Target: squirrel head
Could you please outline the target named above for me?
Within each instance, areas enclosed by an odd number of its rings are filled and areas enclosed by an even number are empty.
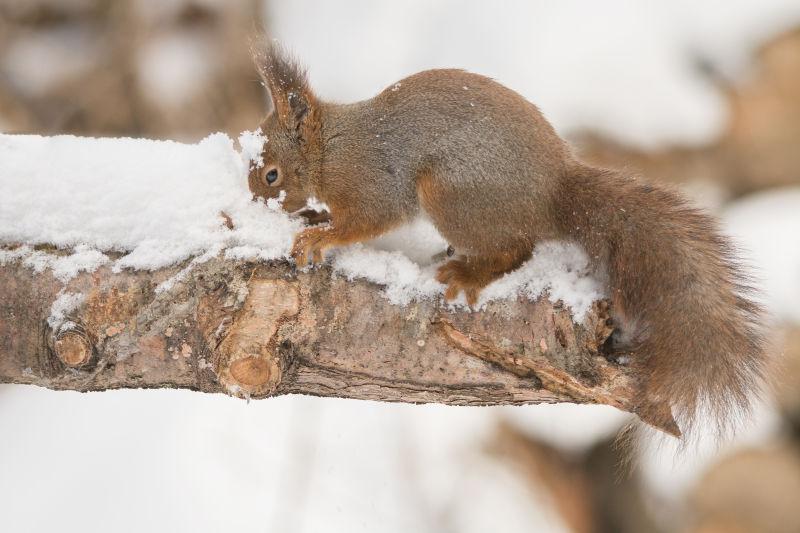
[[[276,198],[285,193],[283,206],[286,211],[293,212],[303,208],[309,197],[315,195],[313,184],[317,182],[321,157],[321,105],[308,84],[305,72],[295,61],[291,60],[276,43],[262,43],[254,48],[253,56],[264,86],[269,92],[272,108],[260,125],[261,132],[267,139],[262,152],[263,167],[251,170],[249,177],[249,187],[254,196],[267,199]]]

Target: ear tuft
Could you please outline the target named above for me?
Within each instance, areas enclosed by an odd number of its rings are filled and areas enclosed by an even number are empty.
[[[318,119],[318,102],[308,84],[305,70],[290,56],[280,44],[264,39],[252,45],[253,58],[262,80],[271,97],[274,111],[277,115],[280,123],[287,129],[296,133],[302,137],[309,134],[308,128],[312,126],[311,121]]]

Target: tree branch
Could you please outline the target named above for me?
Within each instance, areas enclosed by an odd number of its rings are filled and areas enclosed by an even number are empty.
[[[628,368],[606,361],[599,349],[610,333],[607,304],[598,303],[581,326],[572,322],[569,312],[545,300],[493,302],[480,312],[453,310],[437,302],[412,303],[405,307],[391,305],[373,284],[336,278],[328,268],[299,273],[285,263],[258,264],[215,259],[182,271],[180,266],[152,272],[132,271],[113,272],[107,267],[76,277],[65,287],[48,273],[38,274],[14,261],[0,268],[0,382],[33,384],[54,389],[85,391],[125,388],[179,388],[257,398],[293,393],[398,402],[473,405],[569,402],[606,404],[634,412],[636,387]],[[62,290],[84,295],[82,303],[66,317],[68,327],[48,325],[52,305]],[[159,290],[159,285],[172,278],[176,280],[169,290]],[[672,433],[672,427],[659,428]]]

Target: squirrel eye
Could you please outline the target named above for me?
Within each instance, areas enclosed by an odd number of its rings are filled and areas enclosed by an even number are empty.
[[[278,173],[277,169],[272,168],[274,169],[269,170],[266,175],[266,180],[269,185],[271,185],[277,181],[278,177]]]

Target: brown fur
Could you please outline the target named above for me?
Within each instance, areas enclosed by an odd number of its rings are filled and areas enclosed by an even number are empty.
[[[441,266],[437,278],[448,285],[445,296],[450,300],[463,290],[470,305],[477,301],[481,288],[529,259],[536,241],[555,238],[575,240],[584,246],[600,272],[606,272],[618,328],[615,348],[631,352],[642,390],[639,413],[653,421],[670,415],[651,406],[667,400],[686,430],[700,411],[710,410],[723,428],[737,409],[747,406],[761,376],[764,359],[758,306],[747,298],[748,288],[729,245],[711,218],[692,208],[678,195],[608,171],[591,168],[577,161],[537,108],[519,95],[488,78],[457,70],[435,70],[418,73],[394,84],[370,100],[343,105],[320,102],[308,86],[304,72],[275,47],[267,44],[256,55],[260,73],[271,95],[274,109],[260,125],[269,140],[264,150],[265,167],[250,175],[250,186],[255,196],[270,198],[286,191],[285,209],[298,211],[312,195],[329,205],[332,226],[308,228],[296,237],[292,253],[299,265],[322,260],[325,249],[371,238],[424,213],[461,256]],[[265,182],[266,171],[278,168],[280,179],[272,185]]]
[[[567,201],[558,204],[554,215],[565,236],[581,243],[596,262],[605,266],[609,280],[609,293],[618,312],[616,318],[620,326],[619,348],[634,352],[633,364],[645,392],[638,410],[645,418],[666,422],[669,415],[655,407],[660,400],[668,400],[683,428],[690,429],[696,413],[707,412],[714,416],[721,430],[732,421],[737,411],[750,405],[750,397],[762,378],[764,357],[760,307],[748,298],[752,292],[747,277],[742,274],[730,242],[719,233],[715,220],[689,205],[675,193],[645,184],[610,171],[577,165],[562,182],[562,195]]]

